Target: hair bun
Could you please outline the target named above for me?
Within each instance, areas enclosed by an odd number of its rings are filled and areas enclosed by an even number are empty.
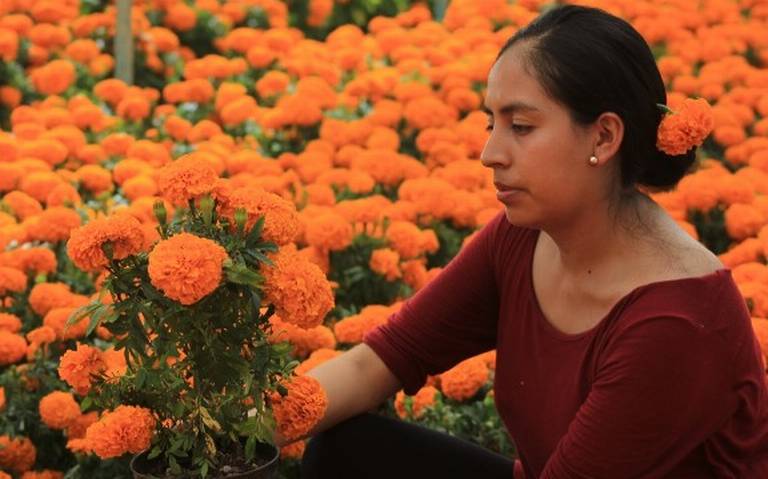
[[[645,169],[639,173],[638,184],[651,187],[660,190],[667,190],[673,188],[689,171],[695,162],[696,158],[696,148],[692,148],[685,153],[678,155],[670,155],[660,150],[656,150],[656,154],[654,158],[650,158],[645,165]]]

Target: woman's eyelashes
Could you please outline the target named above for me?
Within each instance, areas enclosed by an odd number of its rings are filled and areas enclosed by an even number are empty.
[[[530,125],[520,124],[512,124],[509,128],[521,135],[529,133],[534,127]],[[493,130],[494,126],[493,124],[488,124],[485,129],[489,132]]]

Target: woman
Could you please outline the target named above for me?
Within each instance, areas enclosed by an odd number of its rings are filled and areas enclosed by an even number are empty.
[[[668,155],[655,147],[666,100],[664,85],[649,47],[628,23],[597,9],[571,6],[550,10],[508,41],[489,74],[485,103],[491,132],[480,161],[492,171],[504,211],[482,229],[437,278],[407,302],[389,323],[366,335],[363,344],[309,372],[325,387],[330,405],[304,455],[304,477],[479,477],[548,478],[768,478],[768,394],[760,352],[745,304],[729,273],[715,256],[685,232],[639,188],[663,190],[673,187],[695,161],[695,147],[680,155]],[[438,433],[365,413],[401,388],[412,395],[424,384],[427,375],[441,373],[464,359],[496,347],[498,353],[494,388],[496,405],[518,449],[520,461],[512,461]]]

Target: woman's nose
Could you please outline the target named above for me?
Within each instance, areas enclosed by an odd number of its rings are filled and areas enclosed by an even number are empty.
[[[480,158],[481,164],[487,167],[493,167],[506,166],[509,162],[508,152],[504,150],[500,137],[492,131],[487,140],[481,153]]]

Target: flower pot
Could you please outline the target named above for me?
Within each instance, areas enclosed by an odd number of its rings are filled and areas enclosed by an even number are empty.
[[[261,444],[256,446],[256,457],[261,459],[261,465],[254,465],[250,470],[235,472],[230,472],[213,470],[209,471],[207,479],[276,479],[280,453],[279,449],[272,445],[266,444]],[[157,471],[165,468],[159,465],[162,464],[162,459],[158,458],[149,461],[146,457],[149,451],[145,451],[131,458],[130,466],[134,479],[164,479],[170,476],[158,475]],[[190,476],[190,479],[199,477],[197,476]]]

